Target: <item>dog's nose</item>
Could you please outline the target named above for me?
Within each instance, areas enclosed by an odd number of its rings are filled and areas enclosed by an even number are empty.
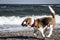
[[[23,26],[23,22],[21,25]]]

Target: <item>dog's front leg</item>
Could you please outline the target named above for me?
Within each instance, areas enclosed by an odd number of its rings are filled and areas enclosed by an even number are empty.
[[[48,36],[46,37],[50,37],[52,34],[53,29],[52,26],[54,25],[50,25],[50,31]]]
[[[36,31],[37,33],[37,28],[34,27],[34,36],[37,37]]]
[[[44,29],[42,28],[37,29],[41,32],[43,37],[45,37],[44,33]]]

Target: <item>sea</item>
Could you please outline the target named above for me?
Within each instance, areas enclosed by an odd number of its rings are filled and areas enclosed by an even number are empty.
[[[48,5],[44,5],[36,4],[0,4],[0,32],[14,32],[21,31],[34,30],[34,28],[32,27],[28,28],[30,27],[25,27],[21,26],[21,24],[25,18],[29,18],[30,17],[34,19],[45,17],[51,17],[51,13],[48,7]],[[55,17],[56,21],[56,25],[55,28],[60,28],[60,5],[51,5],[51,6],[54,10],[56,12]]]

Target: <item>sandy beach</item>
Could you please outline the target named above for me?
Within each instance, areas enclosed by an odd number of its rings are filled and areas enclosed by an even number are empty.
[[[36,37],[33,35],[33,32],[34,32],[32,29],[31,31],[18,31],[18,32],[0,32],[0,40],[60,40],[60,28],[57,28],[53,30],[53,33],[52,36],[50,38],[43,38],[40,32],[37,32],[38,33],[38,36]],[[37,38],[38,37],[38,38]]]

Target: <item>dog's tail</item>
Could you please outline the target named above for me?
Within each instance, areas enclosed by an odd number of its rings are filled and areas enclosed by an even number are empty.
[[[48,6],[50,10],[52,13],[52,17],[55,18],[55,12],[51,6]]]

